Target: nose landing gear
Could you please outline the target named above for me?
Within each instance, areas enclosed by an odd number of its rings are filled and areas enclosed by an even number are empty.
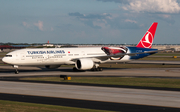
[[[12,66],[15,68],[15,74],[19,74],[18,67],[17,65]]]
[[[15,74],[19,74],[19,72],[16,68],[15,73]]]

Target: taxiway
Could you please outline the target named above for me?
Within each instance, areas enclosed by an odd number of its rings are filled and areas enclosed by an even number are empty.
[[[180,78],[180,68],[143,68],[111,68],[103,69],[103,71],[94,71],[78,72],[74,72],[72,69],[72,67],[61,67],[58,69],[45,69],[43,70],[39,68],[35,67],[20,67],[19,69],[20,73],[15,75],[13,67],[9,66],[0,66],[0,77],[23,76],[37,76],[56,75],[60,75],[77,76],[116,76],[131,77],[135,77],[139,76],[146,77],[171,77]]]
[[[180,92],[170,91],[149,90],[135,89],[115,88],[103,87],[83,86],[71,85],[66,85],[46,84],[34,83],[16,82],[4,81],[0,81],[0,93],[18,94],[25,95],[41,96],[48,97],[64,98],[73,99],[87,100],[94,101],[113,102],[116,103],[126,103],[131,104],[148,105],[155,106],[172,107],[179,108],[180,106]]]

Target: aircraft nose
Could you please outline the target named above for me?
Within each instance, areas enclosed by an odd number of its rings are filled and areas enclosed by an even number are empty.
[[[4,56],[2,59],[3,62],[6,62],[6,58]]]
[[[7,58],[8,57],[3,57],[2,60],[4,63],[8,63],[9,62]]]

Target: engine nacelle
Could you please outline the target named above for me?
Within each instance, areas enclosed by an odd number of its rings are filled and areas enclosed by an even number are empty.
[[[93,68],[94,64],[94,62],[90,59],[80,59],[78,60],[77,60],[75,65],[78,70],[88,70]]]
[[[45,68],[49,69],[53,69],[58,68],[62,65],[46,65]]]

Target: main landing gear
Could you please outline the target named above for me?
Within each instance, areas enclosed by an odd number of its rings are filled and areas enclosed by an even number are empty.
[[[89,69],[92,71],[102,71],[104,70],[100,67],[95,68]],[[73,71],[82,71],[80,70],[79,70],[75,67],[73,67]]]
[[[95,64],[93,68],[92,67],[91,71],[102,71],[103,70],[100,66],[99,68],[99,64]]]
[[[12,66],[15,68],[15,74],[19,74],[18,67],[17,65]]]
[[[100,71],[104,70],[100,67],[96,67],[98,68],[92,68],[91,71]]]

